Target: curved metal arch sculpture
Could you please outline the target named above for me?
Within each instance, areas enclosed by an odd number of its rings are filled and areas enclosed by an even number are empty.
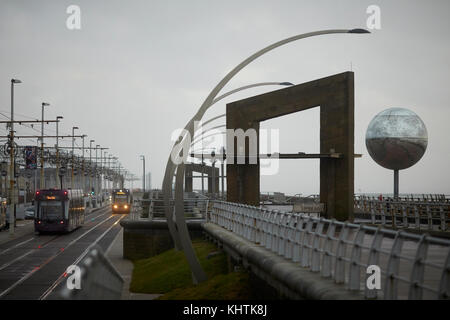
[[[182,248],[187,259],[193,275],[194,282],[196,283],[208,280],[194,252],[184,217],[183,192],[184,163],[189,153],[185,152],[184,154],[179,154],[182,158],[181,164],[177,166],[173,163],[170,154],[166,167],[163,183],[163,192],[165,208],[165,213],[168,225],[169,231],[174,241],[174,245],[178,249]],[[210,93],[192,119],[186,125],[182,134],[172,148],[172,152],[175,147],[183,142],[183,140],[188,134],[192,137],[194,133],[194,121],[200,121],[204,114],[213,104],[214,100],[217,95],[230,80],[241,70],[246,66],[264,54],[276,48],[291,42],[310,37],[321,35],[342,33],[345,34],[356,34],[371,33],[363,29],[334,29],[332,30],[324,30],[297,35],[277,42],[258,51],[239,64],[222,79]],[[173,213],[170,212],[170,199],[172,195],[172,179],[176,169],[175,196],[175,223],[173,220]]]

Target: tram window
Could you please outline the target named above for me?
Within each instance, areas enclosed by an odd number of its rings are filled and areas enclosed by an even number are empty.
[[[39,205],[39,215],[42,220],[56,220],[61,219],[63,213],[62,206],[62,202],[57,201],[59,202],[40,202]]]
[[[117,203],[127,203],[127,197],[125,196],[116,196],[115,200],[116,200]]]

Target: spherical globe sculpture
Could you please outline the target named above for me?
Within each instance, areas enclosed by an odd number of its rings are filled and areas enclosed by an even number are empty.
[[[422,157],[426,150],[428,142],[428,134],[424,123],[415,113],[407,109],[401,108],[390,108],[381,112],[374,117],[367,128],[366,135],[366,146],[369,153],[373,160],[381,166],[388,169],[394,170],[394,196],[398,196],[398,171],[412,166],[418,162]]]

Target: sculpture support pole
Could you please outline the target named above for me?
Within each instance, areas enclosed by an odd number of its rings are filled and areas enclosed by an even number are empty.
[[[207,280],[206,274],[202,268],[197,258],[190,239],[188,228],[185,222],[184,215],[184,201],[175,201],[175,211],[176,223],[179,239],[181,243],[184,253],[189,264],[194,280],[194,285]],[[182,163],[177,166],[176,180],[175,191],[175,199],[183,199],[184,194],[183,181],[184,177],[185,167],[184,163]]]
[[[394,171],[394,199],[398,199],[399,195],[399,171],[400,170],[396,169]]]

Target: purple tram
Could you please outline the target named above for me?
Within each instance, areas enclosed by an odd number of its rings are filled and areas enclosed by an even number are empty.
[[[83,225],[85,218],[85,210],[83,194],[83,190],[49,189],[36,191],[35,198],[35,221],[34,219],[35,232],[39,233],[44,232],[69,232]]]

